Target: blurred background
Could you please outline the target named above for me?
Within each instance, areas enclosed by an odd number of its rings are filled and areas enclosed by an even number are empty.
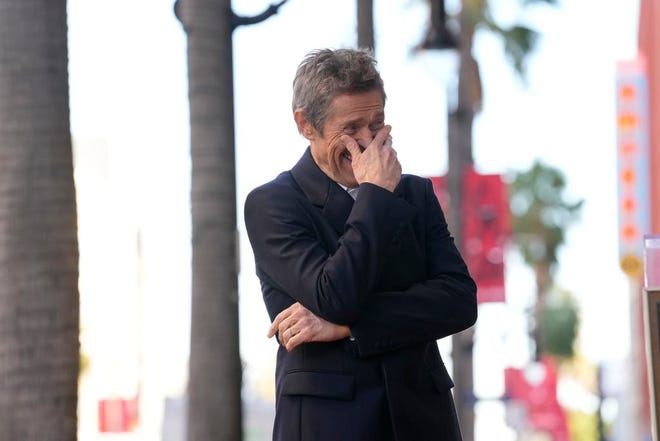
[[[458,402],[474,411],[466,440],[585,440],[636,441],[652,439],[640,307],[639,250],[630,247],[621,229],[620,197],[627,182],[621,182],[621,88],[629,79],[646,94],[644,62],[640,52],[640,0],[488,1],[485,19],[474,27],[471,52],[433,46],[433,32],[444,26],[460,40],[458,17],[462,10],[483,2],[445,0],[443,17],[436,2],[421,0],[373,1],[373,45],[388,96],[386,112],[404,172],[431,177],[445,210],[478,220],[451,226],[461,232],[463,247],[481,280],[479,322],[469,335],[438,342],[449,367],[456,362],[452,348],[468,346],[473,381],[457,379]],[[78,209],[81,367],[78,414],[79,440],[184,440],[191,322],[191,153],[186,34],[170,3],[159,0],[68,0],[70,109]],[[291,116],[291,85],[297,65],[310,50],[323,47],[356,47],[358,35],[357,0],[289,0],[265,21],[233,31],[236,193],[239,267],[238,292],[244,440],[269,440],[274,410],[274,367],[276,343],[266,337],[269,324],[242,219],[243,200],[249,191],[293,166],[306,147]],[[458,164],[469,168],[461,200],[451,198],[452,168],[448,133],[462,124],[459,111],[471,111],[471,157]],[[235,0],[230,4],[238,16],[256,16],[268,8],[270,1]],[[460,92],[461,80],[471,86],[469,97]],[[477,64],[464,78],[458,68]],[[549,231],[550,238],[539,243],[539,230]],[[635,226],[651,231],[649,220]]]

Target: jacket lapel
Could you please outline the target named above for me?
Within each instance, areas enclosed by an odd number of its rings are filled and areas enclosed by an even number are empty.
[[[338,235],[343,234],[345,223],[351,211],[353,204],[353,199],[347,192],[325,174],[316,164],[313,159],[309,147],[301,158],[291,171],[292,176],[312,204],[320,208],[323,216],[331,225]]]

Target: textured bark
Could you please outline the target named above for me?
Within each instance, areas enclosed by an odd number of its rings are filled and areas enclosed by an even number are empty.
[[[43,441],[71,441],[77,438],[77,386],[79,357],[78,260],[76,213],[69,120],[67,54],[66,0],[0,0],[0,440]]]
[[[238,284],[234,134],[231,7],[230,0],[182,0],[177,11],[187,33],[191,138],[192,177],[191,184],[192,236],[192,305],[190,363],[188,391],[188,441],[237,441],[242,438],[241,383],[242,376],[239,347],[238,320]]]

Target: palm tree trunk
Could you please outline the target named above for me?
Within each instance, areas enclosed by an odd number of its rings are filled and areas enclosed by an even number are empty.
[[[460,250],[463,244],[462,220],[461,209],[463,198],[463,179],[466,169],[473,165],[472,144],[472,130],[475,113],[479,110],[481,102],[481,88],[477,65],[471,53],[475,24],[471,21],[469,5],[464,5],[461,15],[461,36],[459,46],[459,75],[457,107],[450,111],[448,123],[448,161],[447,186],[450,197],[449,220],[450,229]],[[452,337],[452,352],[455,401],[464,441],[474,441],[474,409],[473,352],[474,326]]]
[[[357,0],[357,12],[358,34],[358,48],[367,48],[375,51],[375,49],[373,15],[373,0]]]
[[[0,440],[73,441],[77,436],[77,386],[79,363],[78,255],[76,209],[69,116],[66,0],[41,1],[33,0],[0,0]]]
[[[239,441],[242,437],[241,382],[242,375],[239,349],[238,318],[238,284],[233,96],[231,0],[181,0],[180,17],[187,33],[191,138],[192,177],[191,184],[192,236],[192,298],[191,339],[188,392],[188,441]]]
[[[549,265],[545,264],[537,264],[534,268],[536,284],[536,300],[534,306],[533,316],[532,337],[534,344],[534,359],[537,361],[541,360],[544,353],[543,342],[543,330],[540,325],[545,306],[545,297],[551,286],[552,282],[552,278]]]

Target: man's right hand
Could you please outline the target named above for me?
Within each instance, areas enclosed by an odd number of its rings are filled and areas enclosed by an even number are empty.
[[[351,155],[352,166],[356,180],[360,184],[366,182],[374,184],[393,192],[400,180],[401,174],[401,166],[397,158],[396,151],[392,148],[391,126],[387,125],[378,131],[371,143],[363,150],[360,147],[356,140],[347,135],[342,135],[342,140],[345,144]]]
[[[347,326],[338,325],[327,321],[315,315],[301,304],[297,302],[281,312],[272,323],[269,329],[268,336],[270,338],[277,334],[282,345],[286,347],[287,351],[291,351],[300,344],[308,342],[331,342],[352,336],[350,330]]]

